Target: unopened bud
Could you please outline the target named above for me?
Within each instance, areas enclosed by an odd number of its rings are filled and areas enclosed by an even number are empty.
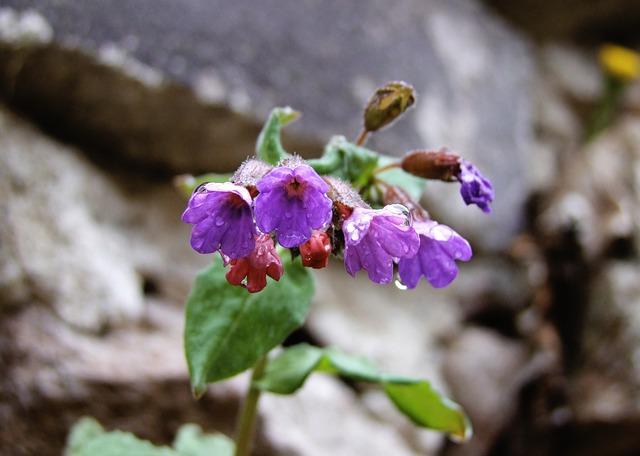
[[[231,180],[234,184],[246,187],[255,187],[258,181],[268,172],[273,168],[263,161],[252,158],[244,161],[232,176]]]
[[[448,182],[455,181],[460,171],[460,158],[458,155],[451,153],[446,149],[442,149],[438,151],[427,151],[423,150],[413,151],[407,154],[403,159],[401,163],[402,169],[406,172],[419,177],[427,179],[434,179]]]
[[[305,267],[310,267],[316,269],[320,269],[325,267],[328,265],[329,257],[331,250],[331,243],[328,234],[323,231],[314,231],[310,239],[299,246],[302,263]]]
[[[404,82],[390,82],[377,90],[369,101],[365,109],[364,116],[364,122],[365,130],[371,132],[376,131],[392,122],[408,109],[415,101],[414,90],[412,86]]]

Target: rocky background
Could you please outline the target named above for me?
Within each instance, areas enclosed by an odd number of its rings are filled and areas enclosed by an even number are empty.
[[[431,184],[424,202],[436,218],[471,239],[476,254],[451,288],[436,291],[425,285],[413,293],[372,285],[363,276],[353,281],[337,263],[318,274],[318,292],[309,321],[291,340],[330,344],[371,357],[387,371],[431,378],[467,409],[475,426],[475,437],[463,446],[447,442],[437,433],[416,430],[373,390],[318,375],[294,398],[263,397],[256,455],[628,455],[640,453],[640,266],[637,248],[640,225],[640,85],[627,91],[619,117],[594,141],[584,144],[584,125],[604,86],[595,51],[603,41],[640,45],[640,9],[634,0],[539,2],[527,0],[401,0],[301,1],[291,0],[164,0],[114,1],[4,0],[0,14],[0,455],[60,455],[68,429],[82,415],[93,415],[109,428],[125,429],[158,443],[170,442],[179,424],[191,422],[230,433],[246,377],[214,386],[200,402],[191,398],[182,350],[182,305],[196,271],[208,262],[188,249],[188,228],[178,220],[185,202],[171,184],[175,174],[233,170],[251,151],[262,120],[274,105],[291,105],[304,113],[285,138],[288,149],[313,157],[332,134],[357,135],[361,109],[375,86],[399,78],[414,83],[419,95],[416,107],[392,128],[375,136],[369,146],[397,156],[412,148],[448,146],[474,162],[494,181],[497,195],[494,214],[486,216],[460,203],[456,188]]]

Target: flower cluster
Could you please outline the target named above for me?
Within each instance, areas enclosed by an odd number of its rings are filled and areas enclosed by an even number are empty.
[[[229,283],[243,286],[250,292],[258,292],[266,286],[268,276],[277,281],[283,274],[282,262],[274,242],[300,256],[305,267],[326,268],[331,253],[340,254],[338,246],[342,246],[346,271],[353,276],[363,268],[374,283],[384,284],[392,282],[395,267],[400,280],[407,288],[415,288],[423,276],[433,287],[445,287],[458,275],[456,261],[468,261],[472,255],[470,244],[451,228],[433,221],[415,204],[391,204],[379,209],[370,208],[346,183],[333,178],[324,178],[301,159],[288,159],[274,168],[260,166],[259,178],[247,178],[248,169],[257,169],[251,162],[237,173],[233,183],[208,183],[199,187],[193,193],[181,219],[193,225],[190,245],[199,253],[220,252],[226,265],[230,267],[226,277]],[[449,179],[461,181],[461,193],[467,204],[476,204],[487,213],[493,195],[491,184],[468,161],[447,159],[456,166],[449,170]]]
[[[256,185],[257,197],[253,199],[248,189],[236,183],[209,183],[201,186],[194,191],[182,216],[183,221],[192,225],[191,246],[199,253],[211,253],[219,251],[231,268],[226,277],[231,284],[245,286],[249,292],[261,291],[266,285],[266,275],[278,281],[283,273],[281,259],[275,248],[271,234],[275,236],[279,244],[286,248],[296,248],[310,240],[314,230],[326,229],[332,217],[332,201],[326,196],[330,186],[310,167],[298,160],[293,160],[289,163],[272,169],[258,180]]]

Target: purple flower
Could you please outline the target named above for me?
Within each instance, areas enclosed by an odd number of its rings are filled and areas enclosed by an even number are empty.
[[[254,236],[256,232],[251,210],[251,196],[245,188],[231,183],[207,183],[194,191],[182,216],[184,222],[194,225],[191,235],[191,247],[199,253],[212,253],[219,250],[224,254],[232,259],[244,257],[250,254],[255,246]]]
[[[415,256],[401,258],[398,264],[398,270],[401,281],[409,288],[415,288],[421,276],[425,277],[433,287],[440,288],[445,286],[452,282],[457,275],[458,270],[455,260],[468,261],[472,255],[472,251],[468,242],[451,228],[433,221],[416,221],[413,225],[420,238],[420,246],[418,252]]]
[[[494,191],[491,182],[481,175],[478,169],[472,164],[465,160],[460,160],[460,172],[457,177],[461,185],[460,192],[463,199],[467,205],[476,204],[480,209],[486,213],[492,212],[489,204],[494,200]]]
[[[410,257],[417,253],[420,243],[419,237],[411,225],[408,211],[403,206],[394,204],[378,210],[356,207],[351,216],[343,223],[343,229],[345,240],[344,262],[347,272],[353,276],[361,269],[365,269],[373,282],[384,284],[391,282],[393,275],[393,262],[399,258]]]
[[[283,166],[275,168],[265,175],[257,184],[257,188],[260,192],[255,201],[254,209],[257,225],[262,232],[269,233],[275,230],[278,242],[286,248],[296,247],[305,242],[311,237],[312,229],[324,229],[331,220],[332,212],[332,201],[326,196],[329,186],[309,165],[295,163],[293,166]]]

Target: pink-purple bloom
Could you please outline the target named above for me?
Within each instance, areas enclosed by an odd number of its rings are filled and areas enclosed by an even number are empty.
[[[325,228],[330,222],[332,214],[332,202],[326,195],[330,186],[308,165],[295,163],[293,166],[282,166],[274,168],[257,183],[257,188],[259,192],[254,204],[254,209],[257,226],[262,232],[267,233],[275,232],[278,242],[284,247],[289,248],[296,247],[305,242],[311,237],[312,230]]]
[[[230,258],[234,259],[247,256],[254,250],[255,244],[254,236],[256,232],[251,209],[251,196],[245,188],[231,183],[207,183],[194,191],[182,216],[184,222],[194,225],[191,234],[191,245],[194,250],[203,254],[219,251]]]
[[[486,213],[491,212],[490,204],[494,198],[494,190],[490,181],[484,177],[474,165],[465,160],[460,160],[460,171],[457,178],[461,184],[460,191],[462,197],[467,205],[476,204],[480,209]]]
[[[389,205],[379,210],[356,207],[351,215],[342,225],[345,241],[344,261],[347,272],[353,276],[361,269],[365,269],[371,281],[381,284],[389,284],[393,277],[393,263],[398,259],[414,256],[418,251],[420,240],[418,235],[411,225],[411,220],[407,210],[401,205]]]
[[[445,287],[454,280],[458,272],[456,260],[467,261],[472,257],[472,251],[470,245],[465,239],[448,226],[430,220],[414,222],[413,227],[420,237],[420,245],[416,256],[401,258],[398,263],[398,271],[401,281],[410,289],[415,288],[423,275],[434,288]]]

